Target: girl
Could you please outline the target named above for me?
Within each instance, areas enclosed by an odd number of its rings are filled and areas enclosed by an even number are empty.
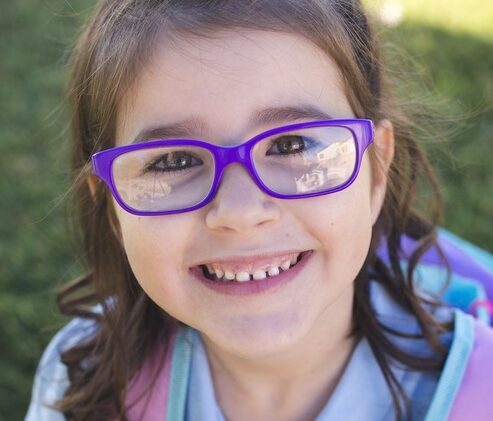
[[[417,176],[424,178],[438,198],[438,189],[429,164],[413,137],[413,130],[394,102],[375,39],[359,1],[239,0],[203,1],[103,0],[79,41],[73,54],[70,96],[72,108],[74,192],[89,272],[66,287],[58,296],[61,312],[78,317],[59,332],[48,347],[38,369],[27,419],[230,420],[325,420],[462,419],[462,410],[476,406],[475,420],[492,416],[492,409],[478,392],[492,386],[483,355],[492,349],[492,332],[463,313],[441,306],[430,294],[440,287],[437,277],[417,278],[416,269],[427,249],[444,258],[437,240],[438,204],[428,222],[414,207]]]

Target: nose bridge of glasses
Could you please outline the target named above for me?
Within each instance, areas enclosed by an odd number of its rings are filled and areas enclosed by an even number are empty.
[[[218,170],[222,173],[225,168],[229,165],[234,163],[238,163],[249,169],[249,150],[248,145],[244,144],[240,144],[240,145],[221,147],[218,155],[219,159],[218,166]]]
[[[227,167],[233,164],[237,164],[244,169],[253,182],[258,185],[252,163],[250,159],[251,147],[247,142],[246,144],[242,144],[233,146],[222,146],[217,149],[216,162],[217,167],[216,170],[217,181],[216,188],[220,185],[223,174]]]

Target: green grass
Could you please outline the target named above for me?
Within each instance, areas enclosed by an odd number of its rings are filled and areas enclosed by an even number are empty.
[[[383,27],[382,34],[387,43],[387,50],[396,51],[401,64],[395,70],[404,87],[402,97],[407,97],[409,93],[426,103],[431,101],[436,106],[431,107],[439,127],[446,129],[445,146],[424,140],[423,145],[428,151],[442,184],[445,203],[445,227],[488,250],[493,252],[493,170],[489,164],[493,137],[493,24],[493,2],[486,0],[476,0],[466,3],[455,0],[402,0],[391,2],[402,5],[403,21],[398,27]],[[367,4],[376,15],[385,1],[367,0]],[[408,111],[422,116],[423,110],[418,106]],[[405,67],[410,60],[414,61],[410,67]],[[437,114],[436,105],[441,105]],[[425,124],[428,119],[424,116]]]
[[[28,403],[34,371],[42,351],[55,330],[66,321],[56,312],[53,289],[77,274],[80,269],[65,230],[63,206],[59,203],[67,187],[67,114],[62,98],[62,89],[66,75],[65,60],[67,51],[91,1],[83,0],[20,0],[2,4],[0,46],[2,53],[0,93],[3,107],[0,116],[0,186],[3,202],[0,208],[0,289],[0,344],[0,420],[22,419]],[[425,83],[412,90],[413,94],[443,104],[440,112],[442,120],[453,119],[447,127],[453,127],[458,119],[459,127],[453,135],[447,137],[447,149],[423,140],[443,181],[447,209],[445,227],[493,252],[491,217],[493,213],[493,171],[490,166],[493,135],[493,4],[488,0],[470,2],[405,0],[406,18],[401,26],[382,30],[384,37],[408,54],[425,70]],[[414,70],[400,68],[398,75],[406,83],[401,86],[416,86]]]
[[[53,333],[64,321],[56,312],[52,289],[66,280],[77,271],[76,261],[66,234],[62,206],[58,203],[67,186],[67,154],[66,113],[62,98],[62,92],[65,75],[64,57],[74,35],[74,28],[82,18],[79,13],[75,14],[64,0],[37,1],[33,0],[21,0],[2,4],[0,45],[2,60],[0,66],[2,109],[0,116],[0,190],[3,194],[0,209],[0,307],[0,392],[0,420],[17,420],[23,417],[28,404],[34,371],[43,349]],[[75,9],[81,11],[87,2],[83,1],[71,2]]]
[[[462,237],[488,250],[493,252],[493,171],[489,160],[493,139],[493,42],[462,33],[456,34],[437,27],[418,26],[414,23],[405,22],[397,28],[384,30],[384,37],[400,47],[399,56],[406,52],[411,52],[414,61],[419,63],[418,70],[411,66],[409,70],[400,68],[397,74],[404,91],[412,91],[412,97],[416,98],[407,108],[409,113],[417,115],[417,121],[426,125],[435,122],[439,133],[442,129],[444,134],[442,141],[425,137],[420,138],[422,146],[427,150],[441,182],[445,208],[445,226]],[[431,110],[430,116],[426,115],[426,104]],[[408,92],[402,92],[401,97],[409,97]],[[418,106],[419,102],[425,104],[425,108]],[[416,83],[418,77],[424,82]],[[405,56],[401,61],[407,63]]]

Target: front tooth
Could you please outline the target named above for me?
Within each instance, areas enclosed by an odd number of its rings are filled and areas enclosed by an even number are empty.
[[[247,272],[240,272],[236,274],[236,280],[240,282],[245,282],[250,280],[250,274]]]
[[[280,272],[278,267],[275,267],[271,268],[268,272],[269,276],[275,276],[279,275]]]
[[[220,279],[223,277],[224,273],[224,272],[219,269],[216,269],[215,272],[217,277]]]
[[[231,272],[226,271],[224,274],[225,279],[228,280],[234,280],[235,278],[235,274]]]
[[[286,261],[281,264],[281,268],[286,271],[287,270],[290,268],[291,264],[290,260]]]
[[[253,277],[254,280],[261,280],[266,278],[267,277],[266,272],[261,270],[258,270],[254,272]]]

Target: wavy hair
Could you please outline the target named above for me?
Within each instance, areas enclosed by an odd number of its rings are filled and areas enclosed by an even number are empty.
[[[72,198],[74,226],[87,264],[87,273],[64,287],[58,293],[58,305],[63,314],[97,320],[99,329],[82,343],[62,353],[62,360],[68,369],[70,385],[56,406],[70,420],[102,419],[113,417],[126,420],[124,403],[129,381],[151,354],[162,346],[180,323],[160,308],[145,294],[133,274],[123,248],[110,194],[100,183],[92,194],[88,187],[87,178],[91,171],[90,160],[92,153],[115,146],[116,117],[125,94],[135,81],[142,67],[149,59],[157,40],[188,36],[211,37],[220,30],[243,29],[292,33],[305,37],[329,55],[340,70],[345,93],[356,116],[377,121],[388,118],[393,123],[396,143],[394,158],[388,173],[388,186],[381,213],[373,227],[372,240],[366,260],[356,279],[353,316],[354,334],[367,339],[390,388],[397,420],[409,417],[409,399],[390,368],[391,361],[397,361],[414,370],[440,372],[447,352],[439,339],[439,334],[451,330],[451,323],[438,323],[425,308],[434,302],[424,300],[414,289],[413,276],[422,255],[431,247],[438,247],[436,228],[441,220],[441,200],[439,188],[430,164],[415,138],[413,124],[400,109],[384,66],[379,43],[359,1],[355,0],[101,0],[75,46],[71,59],[71,75],[68,93],[71,109]],[[388,335],[409,336],[405,333],[392,331],[378,320],[370,303],[369,290],[370,278],[382,284],[394,300],[415,317],[421,330],[421,335],[436,356],[424,358],[404,352],[393,343]],[[419,212],[417,188],[419,180],[432,191],[429,207],[433,210],[426,217]],[[401,239],[405,234],[416,240],[417,246],[410,256],[405,270],[401,264]],[[376,250],[383,238],[388,254],[388,263],[378,257]],[[369,150],[373,170],[379,165],[378,152],[372,145]],[[98,314],[92,307],[97,302],[104,310]]]

